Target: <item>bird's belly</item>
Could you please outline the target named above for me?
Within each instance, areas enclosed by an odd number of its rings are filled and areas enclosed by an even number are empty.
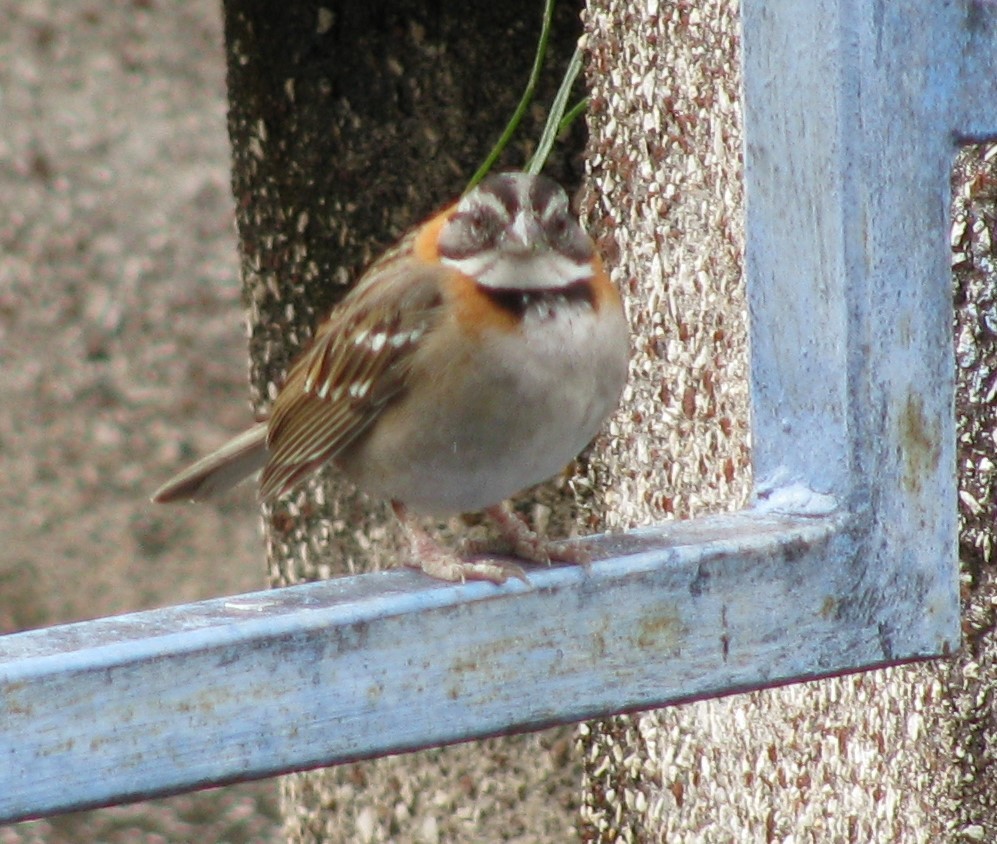
[[[441,380],[431,399],[410,391],[385,411],[377,424],[340,465],[360,486],[372,494],[400,501],[416,511],[441,515],[480,510],[557,474],[592,438],[617,403],[626,375],[627,344],[623,318],[596,320],[590,308],[578,308],[549,318],[522,335],[494,334],[475,346],[477,359],[468,366],[435,361],[430,376]]]

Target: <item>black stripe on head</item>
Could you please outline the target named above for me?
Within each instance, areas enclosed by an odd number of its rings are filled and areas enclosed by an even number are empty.
[[[594,253],[592,241],[585,232],[572,212],[567,194],[558,183],[538,175],[531,187],[531,204],[544,231],[549,245],[567,258],[579,262],[591,260]]]
[[[459,202],[456,210],[442,231],[438,243],[438,250],[442,257],[459,260],[495,247],[502,232],[514,219],[521,205],[517,184],[507,173],[489,176]]]
[[[580,263],[590,260],[593,254],[592,242],[572,214],[567,195],[561,186],[547,177],[522,173],[492,174],[461,200],[454,213],[441,232],[438,244],[439,255],[444,258],[460,260],[500,249],[502,235],[521,213],[526,212],[541,228],[546,245],[570,260]]]
[[[483,180],[478,189],[482,192],[490,194],[506,209],[509,221],[513,220],[522,209],[520,190],[522,174],[505,173],[492,175]]]
[[[538,175],[534,179],[530,187],[529,203],[539,218],[543,219],[552,204],[558,204],[570,213],[567,196],[563,188],[557,183],[546,177]]]

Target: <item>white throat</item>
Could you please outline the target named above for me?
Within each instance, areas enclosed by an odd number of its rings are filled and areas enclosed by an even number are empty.
[[[483,286],[497,289],[552,290],[568,286],[592,277],[592,262],[579,263],[548,249],[534,254],[512,255],[504,254],[499,250],[487,250],[477,254],[458,259],[442,258],[443,263],[474,279]]]

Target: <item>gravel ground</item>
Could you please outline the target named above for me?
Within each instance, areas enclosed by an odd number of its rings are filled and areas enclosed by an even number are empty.
[[[147,502],[151,491],[195,453],[202,453],[248,422],[245,347],[229,178],[220,4],[215,0],[174,4],[145,0],[126,3],[0,0],[0,306],[0,507],[4,523],[0,553],[0,633],[261,588],[265,569],[250,488],[213,507],[156,508]],[[265,782],[0,828],[0,842],[276,841],[279,825],[275,785]]]

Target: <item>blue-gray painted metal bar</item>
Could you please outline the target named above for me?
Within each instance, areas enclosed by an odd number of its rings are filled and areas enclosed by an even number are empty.
[[[520,730],[831,673],[888,659],[874,610],[863,624],[841,622],[846,557],[858,550],[841,519],[740,514],[592,541],[593,554],[610,558],[590,566],[531,570],[531,583],[447,585],[404,570],[354,577],[17,634],[0,639],[0,820],[21,818]]]
[[[863,550],[853,574],[856,593],[880,595],[878,612],[887,649],[899,655],[922,649],[932,636],[946,629],[953,638],[958,621],[954,374],[949,232],[950,172],[959,139],[997,132],[997,112],[986,98],[997,88],[997,3],[889,3],[858,0],[813,4],[784,0],[743,0],[743,30],[747,275],[751,315],[753,460],[759,491],[797,482],[835,498],[852,519]]]
[[[951,96],[953,115],[952,125],[957,137],[971,141],[992,138],[997,130],[995,107],[997,100],[997,2],[993,0],[974,0],[954,4],[950,9],[938,11],[947,16],[955,28],[954,47],[958,52],[960,62],[958,78]]]
[[[753,434],[758,510],[592,541],[593,567],[534,571],[531,585],[439,585],[411,572],[389,572],[0,637],[0,821],[20,818],[512,731],[948,652],[958,644],[952,346],[947,236],[949,170],[957,139],[987,137],[997,131],[997,5],[991,2],[835,2],[804,5],[791,0],[745,0],[742,4],[745,96],[746,256],[752,324]]]

